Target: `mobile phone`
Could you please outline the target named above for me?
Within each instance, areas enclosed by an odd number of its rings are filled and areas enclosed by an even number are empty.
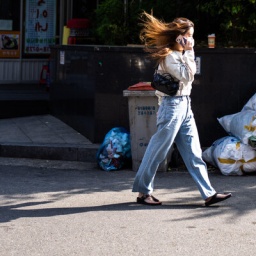
[[[184,36],[180,35],[176,38],[176,42],[180,44],[180,45],[184,47],[186,45],[187,41],[187,40]]]

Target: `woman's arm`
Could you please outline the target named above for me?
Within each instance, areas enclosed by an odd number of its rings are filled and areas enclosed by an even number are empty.
[[[194,51],[192,50],[187,50],[183,55],[180,53],[175,51],[166,57],[165,62],[165,68],[161,67],[164,69],[173,76],[180,81],[185,83],[194,81],[194,75],[196,72],[196,68]]]

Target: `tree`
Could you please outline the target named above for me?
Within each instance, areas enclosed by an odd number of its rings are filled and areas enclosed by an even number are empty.
[[[197,7],[199,11],[208,15],[212,19],[214,20],[213,27],[219,35],[224,46],[256,46],[256,28],[255,30],[256,22],[256,0],[224,0],[226,1],[218,0],[208,0],[204,1],[199,1]]]
[[[96,10],[96,29],[95,31],[101,43],[112,45],[118,44],[122,45],[125,44],[126,38],[128,33],[127,28],[125,24],[124,7],[123,1],[117,0],[106,0],[102,2]]]
[[[114,45],[139,44],[140,18],[140,14],[144,11],[150,13],[152,12],[154,16],[167,22],[172,20],[177,17],[187,17],[195,23],[195,36],[197,43],[202,46],[207,46],[207,35],[215,32],[218,46],[245,46],[256,47],[256,0],[189,0],[191,1],[183,0],[103,0],[96,10],[95,33],[100,43]]]

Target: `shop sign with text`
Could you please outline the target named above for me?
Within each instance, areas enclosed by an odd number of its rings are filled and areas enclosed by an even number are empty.
[[[25,42],[25,46],[24,51],[28,54],[50,54],[50,45],[55,45],[56,23],[56,0],[26,0],[26,19]]]

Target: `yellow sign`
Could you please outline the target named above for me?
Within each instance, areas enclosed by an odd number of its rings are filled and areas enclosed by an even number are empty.
[[[20,32],[16,31],[0,31],[0,58],[19,58],[20,56],[20,45],[19,41],[20,37]]]

